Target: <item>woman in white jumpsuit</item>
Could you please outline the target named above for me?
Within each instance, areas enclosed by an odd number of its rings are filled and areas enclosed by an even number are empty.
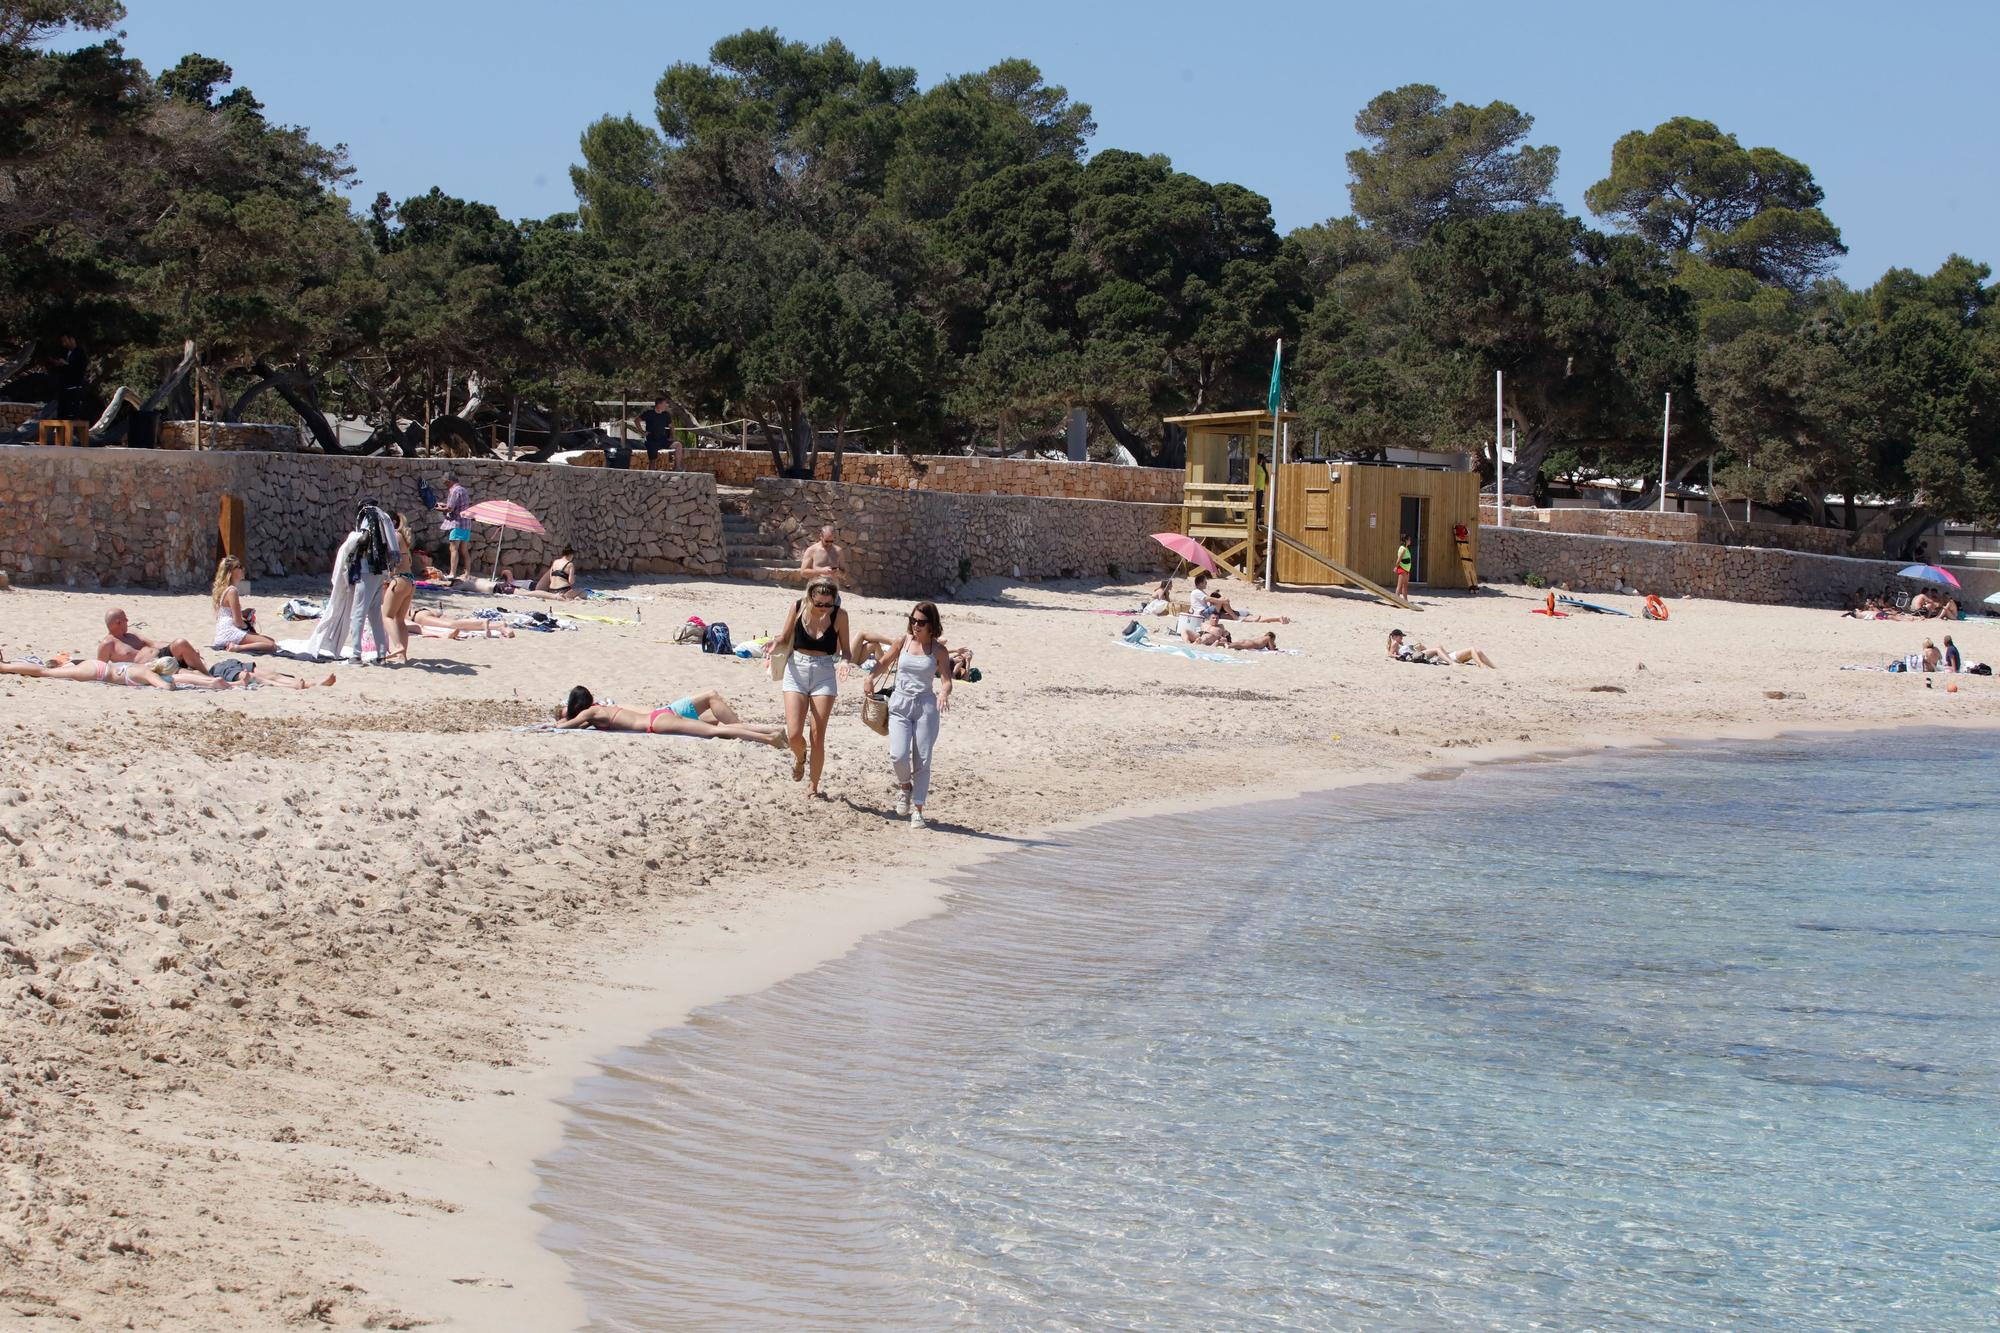
[[[894,668],[894,683],[889,705],[888,753],[900,789],[895,813],[909,815],[912,829],[926,828],[924,813],[932,770],[932,757],[940,726],[940,715],[948,709],[953,683],[948,653],[940,641],[941,623],[936,605],[925,600],[911,609],[907,632],[876,665],[874,681]]]

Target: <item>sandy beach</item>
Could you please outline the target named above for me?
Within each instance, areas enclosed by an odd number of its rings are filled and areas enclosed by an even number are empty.
[[[1545,618],[1531,589],[1420,597],[1420,615],[1325,593],[1231,593],[1257,611],[1293,618],[1275,629],[1287,653],[1217,663],[1138,651],[1116,641],[1141,587],[974,584],[942,607],[947,642],[974,648],[985,678],[957,691],[939,743],[928,833],[895,822],[883,743],[859,724],[852,679],[833,724],[825,803],[804,802],[781,752],[747,744],[585,733],[519,734],[576,683],[623,702],[655,707],[696,688],[721,687],[751,722],[781,721],[777,690],[761,667],[671,642],[687,615],[729,622],[740,640],[778,627],[791,594],[759,586],[674,579],[628,585],[644,601],[592,603],[578,631],[416,645],[417,665],[345,672],[333,689],[164,693],[0,676],[0,879],[7,1038],[0,1068],[0,1148],[9,1205],[0,1223],[0,1326],[182,1329],[332,1327],[570,1328],[583,1316],[561,1264],[537,1244],[533,1161],[556,1143],[564,1096],[594,1058],[727,995],[761,988],[936,907],[935,874],[1133,806],[1203,808],[1346,783],[1447,775],[1474,762],[1651,740],[1924,725],[2000,726],[2000,695],[1992,678],[1844,673],[1842,663],[1881,664],[1950,628],[1968,660],[2000,660],[2000,623],[1857,622],[1829,612],[1675,600],[1668,623],[1597,615]],[[107,608],[124,606],[141,635],[207,642],[207,596],[27,589],[0,593],[0,652],[94,651]],[[1501,670],[1398,665],[1382,649],[1395,626],[1426,642],[1484,649]],[[857,628],[892,632],[907,606],[862,596],[847,601]],[[284,597],[324,591],[323,581],[244,587],[269,627]],[[1639,598],[1596,599],[1636,613]]]

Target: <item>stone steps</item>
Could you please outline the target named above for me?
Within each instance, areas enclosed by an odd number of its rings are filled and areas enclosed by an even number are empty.
[[[803,583],[811,575],[792,564],[777,562],[749,560],[740,560],[732,554],[727,567],[727,578],[774,584],[795,586]]]

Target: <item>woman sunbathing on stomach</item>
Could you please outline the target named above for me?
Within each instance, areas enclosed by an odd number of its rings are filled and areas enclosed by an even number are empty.
[[[411,634],[452,639],[481,636],[510,638],[515,637],[515,631],[496,622],[473,618],[451,618],[428,608],[416,610],[404,623],[405,629]]]
[[[783,749],[786,735],[783,727],[746,724],[736,721],[702,721],[702,714],[736,716],[717,692],[710,691],[655,709],[609,704],[597,704],[587,687],[575,686],[557,713],[557,729],[594,729],[651,734],[666,734],[754,741]]]

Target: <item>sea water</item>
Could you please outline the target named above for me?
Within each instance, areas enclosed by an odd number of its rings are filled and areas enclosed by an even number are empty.
[[[1523,1329],[1991,1329],[2000,1323],[2000,906],[1993,856],[2000,819],[2000,736],[1907,733],[1630,752],[1105,827],[1008,854],[957,880],[949,912],[868,940],[839,961],[665,1031],[579,1087],[563,1148],[545,1167],[542,1205],[599,1329]]]

